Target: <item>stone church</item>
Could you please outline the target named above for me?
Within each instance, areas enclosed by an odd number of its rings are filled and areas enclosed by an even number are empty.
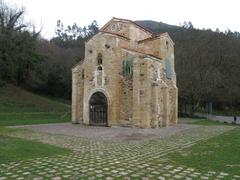
[[[178,103],[177,105],[178,90],[176,86],[176,75],[174,66],[174,43],[168,33],[156,34],[152,32],[130,20],[116,18],[112,18],[109,22],[102,27],[99,32],[85,43],[85,58],[76,65],[72,70],[72,123],[81,123],[89,125],[106,126],[124,126],[142,128],[156,128],[177,123]]]

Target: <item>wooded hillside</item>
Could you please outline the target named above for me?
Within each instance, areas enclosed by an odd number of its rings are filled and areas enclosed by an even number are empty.
[[[84,27],[80,27],[76,24],[65,26],[59,19],[56,23],[56,36],[49,40],[41,38],[41,32],[37,32],[24,21],[25,9],[12,8],[0,0],[0,86],[4,86],[6,82],[20,86],[41,94],[71,99],[71,68],[84,57],[84,42],[95,34],[98,30],[97,22],[93,21],[90,25]],[[240,83],[239,79],[240,67],[240,33],[230,31],[225,32],[195,29],[191,23],[185,23],[181,26],[173,26],[161,22],[147,21],[137,21],[135,22],[150,29],[156,33],[168,32],[175,43],[175,54],[177,78],[177,82],[179,90],[179,109],[182,113],[185,107],[189,107],[191,115],[198,107],[205,107],[206,103],[210,104],[213,103],[214,107],[225,112],[231,113],[239,111],[240,107]]]
[[[160,22],[160,23],[152,21],[137,21],[138,24],[150,29],[156,33],[168,32],[175,43],[175,55],[177,79],[177,83],[179,90],[179,100],[180,110],[183,111],[183,105],[191,105],[191,111],[194,112],[199,106],[204,107],[208,103],[212,103],[216,110],[217,109],[224,110],[230,114],[235,113],[240,110],[240,80],[239,76],[240,70],[240,32],[230,32],[232,31],[220,32],[219,30],[213,31],[208,29],[204,30],[195,29],[191,22],[185,23],[181,26],[173,26]]]

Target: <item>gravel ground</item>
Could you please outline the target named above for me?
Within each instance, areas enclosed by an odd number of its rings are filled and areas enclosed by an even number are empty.
[[[64,123],[61,123],[57,124],[53,124],[35,125],[13,126],[19,128],[28,129],[40,132],[45,132],[53,134],[60,134],[79,137],[94,139],[108,140],[115,141],[134,141],[150,139],[158,138],[162,138],[174,135],[174,134],[194,128],[198,127],[199,126],[195,125],[180,124],[172,126],[156,129],[141,129],[137,128],[117,127],[107,127],[87,126],[79,124]]]
[[[54,145],[70,149],[74,152],[67,155],[58,155],[53,157],[49,157],[29,159],[4,164],[0,164],[0,180],[15,179],[32,179],[36,180],[45,179],[59,180],[64,179],[106,179],[110,180],[115,179],[137,179],[141,180],[162,179],[197,179],[240,179],[240,174],[229,174],[222,171],[210,171],[199,172],[199,170],[187,166],[175,164],[172,160],[168,159],[167,154],[182,150],[191,146],[197,143],[234,129],[234,126],[195,126],[181,125],[158,129],[143,129],[113,128],[85,127],[81,125],[61,124],[53,125],[21,126],[21,128],[31,128],[35,127],[38,131],[20,130],[14,131],[7,135],[22,138]],[[101,140],[96,136],[100,134],[106,139],[111,139],[111,137],[118,140],[120,135],[128,137],[129,134],[134,137],[139,137],[139,133],[147,137],[155,137],[160,136],[165,138],[159,138],[143,141],[130,141],[117,142]],[[57,129],[70,130],[80,136],[79,132],[85,133],[94,138],[88,139],[88,138],[59,134],[55,134],[62,132]],[[52,132],[46,133],[47,130]],[[113,137],[111,133],[115,134]]]

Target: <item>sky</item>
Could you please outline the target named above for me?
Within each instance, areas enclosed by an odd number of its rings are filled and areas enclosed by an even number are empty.
[[[202,29],[202,28],[216,30],[217,27],[222,31],[229,29],[233,31],[240,31],[240,0],[5,0],[5,2],[21,7],[21,6],[25,7],[26,12],[25,16],[25,20],[35,26],[37,30],[42,28],[42,37],[49,39],[55,35],[55,30],[58,18],[62,21],[65,26],[75,23],[79,26],[82,27],[89,24],[95,19],[100,27],[109,21],[113,17],[123,18],[133,20],[152,20],[169,24],[176,25],[183,24],[184,21],[191,21],[194,27]]]

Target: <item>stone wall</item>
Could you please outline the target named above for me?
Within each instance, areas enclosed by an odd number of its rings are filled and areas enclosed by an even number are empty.
[[[82,62],[73,68],[72,73],[72,122],[75,123],[82,123],[83,121],[83,105],[84,91],[83,93],[84,87],[84,68],[83,70],[84,65],[84,61],[82,61]]]
[[[73,81],[72,102],[72,123],[80,123],[89,124],[89,101],[92,95],[96,92],[101,92],[106,96],[108,105],[108,126],[128,126],[142,128],[156,128],[177,123],[177,96],[176,77],[174,65],[174,44],[167,34],[152,38],[152,34],[128,21],[122,21],[120,20],[111,22],[85,44],[85,56],[84,63],[77,65],[72,72]],[[123,71],[124,61],[129,58],[133,59],[132,60],[131,74],[126,76]],[[173,71],[171,78],[167,78],[167,67],[166,61],[169,61]],[[100,65],[98,59],[100,54],[102,59]]]
[[[111,32],[119,34],[128,38],[131,39],[130,46],[132,45],[135,46],[137,41],[145,39],[151,37],[152,33],[145,30],[141,28],[137,25],[127,20],[126,21],[121,19],[120,20],[116,19],[114,20],[108,25],[110,26],[105,26],[107,27],[100,29],[107,32]]]
[[[120,102],[120,124],[124,126],[131,126],[132,122],[133,104],[133,81],[132,77],[124,77],[123,75],[121,83],[121,87],[122,91],[120,95],[121,95]]]

